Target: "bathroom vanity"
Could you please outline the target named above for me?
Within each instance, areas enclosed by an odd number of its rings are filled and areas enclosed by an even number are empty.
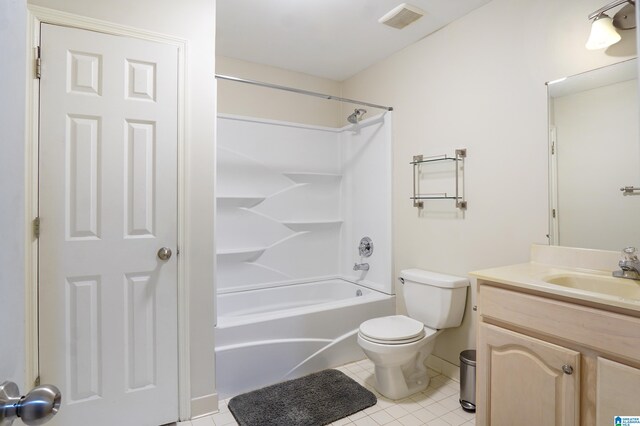
[[[618,254],[614,252],[533,245],[531,263],[477,271],[470,275],[477,278],[478,331],[477,362],[477,425],[567,425],[598,426],[613,425],[615,416],[640,416],[640,281],[611,278],[611,271],[617,267]]]

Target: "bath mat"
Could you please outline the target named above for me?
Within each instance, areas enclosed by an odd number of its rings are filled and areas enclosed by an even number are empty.
[[[299,378],[270,386],[233,397],[228,404],[230,410],[240,426],[318,426],[328,424],[376,404],[377,400],[375,395],[338,370],[328,369]]]

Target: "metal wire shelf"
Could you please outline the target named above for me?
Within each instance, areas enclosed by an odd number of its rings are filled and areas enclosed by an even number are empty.
[[[456,208],[463,210],[467,210],[467,202],[464,196],[464,192],[461,187],[464,170],[464,161],[467,155],[466,149],[455,149],[455,157],[451,157],[446,154],[429,157],[425,157],[422,155],[417,155],[413,157],[413,161],[409,163],[413,166],[413,196],[409,197],[413,202],[414,207],[420,208],[424,208],[424,200],[443,200],[448,199],[455,200],[456,204]],[[442,193],[438,193],[422,194],[418,193],[419,184],[418,179],[419,175],[417,171],[418,167],[423,164],[438,162],[445,162],[452,161],[456,163],[455,172],[455,195],[450,195],[446,192]],[[462,167],[457,164],[461,161]]]

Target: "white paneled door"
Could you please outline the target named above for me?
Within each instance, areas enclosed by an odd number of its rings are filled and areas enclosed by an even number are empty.
[[[39,213],[41,220],[39,263],[39,328],[41,381],[59,386],[63,394],[63,405],[51,424],[69,426],[158,425],[176,421],[178,417],[177,328],[177,113],[178,50],[175,46],[53,25],[41,24],[42,72],[40,94],[40,144]],[[167,259],[158,251],[165,247],[174,253]]]

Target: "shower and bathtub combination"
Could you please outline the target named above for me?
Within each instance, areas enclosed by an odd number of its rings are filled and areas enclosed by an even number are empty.
[[[363,120],[365,110],[357,108],[348,120],[351,124],[339,129],[229,115],[218,115],[217,160],[217,214],[216,221],[217,277],[216,373],[217,391],[222,398],[353,361],[365,357],[357,343],[358,328],[362,321],[395,313],[391,245],[391,114],[390,110]]]

